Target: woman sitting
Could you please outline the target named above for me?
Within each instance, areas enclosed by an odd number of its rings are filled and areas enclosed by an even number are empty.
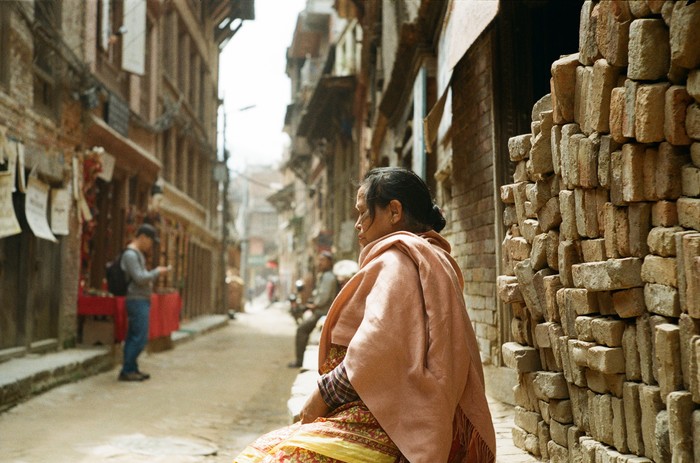
[[[432,200],[427,185],[413,172],[400,168],[377,168],[367,174],[357,192],[356,206],[359,216],[355,225],[362,248],[359,259],[360,270],[345,284],[333,303],[325,321],[319,348],[320,379],[301,411],[301,422],[265,435],[249,446],[236,458],[235,462],[401,462],[424,463],[449,462],[495,462],[495,435],[485,394],[483,372],[476,340],[462,295],[463,277],[455,261],[449,254],[450,245],[437,233],[445,227],[445,218]]]

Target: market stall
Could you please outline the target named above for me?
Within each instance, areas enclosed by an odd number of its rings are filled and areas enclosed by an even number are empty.
[[[182,306],[182,300],[178,291],[164,293],[159,293],[151,295],[151,306],[149,322],[149,340],[167,336],[179,329],[180,313]],[[124,297],[79,295],[78,300],[78,316],[101,316],[112,317],[114,325],[114,342],[123,342],[126,332],[127,326],[127,317]]]

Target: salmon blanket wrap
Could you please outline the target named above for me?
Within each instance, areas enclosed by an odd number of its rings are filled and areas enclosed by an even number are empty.
[[[450,255],[450,243],[433,231],[419,235],[406,232],[392,233],[369,244],[360,252],[358,273],[345,284],[333,303],[325,321],[319,348],[319,365],[324,363],[332,344],[348,346],[344,362],[350,382],[362,400],[405,457],[412,463],[431,463],[452,461],[475,462],[494,462],[496,453],[495,434],[485,394],[484,378],[477,343],[462,294],[463,277],[455,261]],[[459,450],[455,453],[455,441]]]

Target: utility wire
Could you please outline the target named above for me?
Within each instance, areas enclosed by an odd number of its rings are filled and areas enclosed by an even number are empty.
[[[230,171],[235,175],[244,178],[252,183],[262,186],[275,192],[278,192],[282,190],[277,188],[272,187],[269,183],[266,183],[256,179],[250,177],[240,172],[234,171]]]

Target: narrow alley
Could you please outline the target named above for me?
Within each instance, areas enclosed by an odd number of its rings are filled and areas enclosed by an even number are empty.
[[[286,402],[297,371],[285,367],[290,358],[295,324],[282,305],[265,309],[260,304],[247,313],[240,314],[224,328],[202,335],[171,350],[154,354],[144,354],[140,363],[153,377],[142,383],[117,382],[118,365],[111,371],[54,389],[0,414],[0,462],[17,463],[108,462],[229,462],[250,441],[262,433],[289,423]]]
[[[486,459],[498,463],[700,463],[700,0],[0,0],[0,463],[230,463],[256,437],[289,424],[302,410],[308,425],[268,453],[313,454],[353,463],[402,457],[415,463]],[[336,421],[318,419],[336,411],[338,435],[326,431]],[[318,387],[318,361],[330,373]],[[291,307],[307,315],[296,326]],[[319,343],[317,321],[327,326]],[[486,408],[494,421],[495,444]]]
[[[140,384],[116,381],[119,365],[110,371],[59,387],[32,398],[0,414],[0,463],[103,463],[167,462],[172,463],[229,463],[249,443],[262,434],[290,423],[291,403],[315,384],[303,371],[287,368],[296,328],[285,301],[267,307],[264,297],[258,298],[226,326],[197,336],[171,350],[152,354],[144,353],[139,363],[153,378]],[[538,461],[513,444],[514,407],[489,397],[489,402],[497,437],[497,463],[534,463]],[[306,351],[310,369],[316,350],[316,336]]]

